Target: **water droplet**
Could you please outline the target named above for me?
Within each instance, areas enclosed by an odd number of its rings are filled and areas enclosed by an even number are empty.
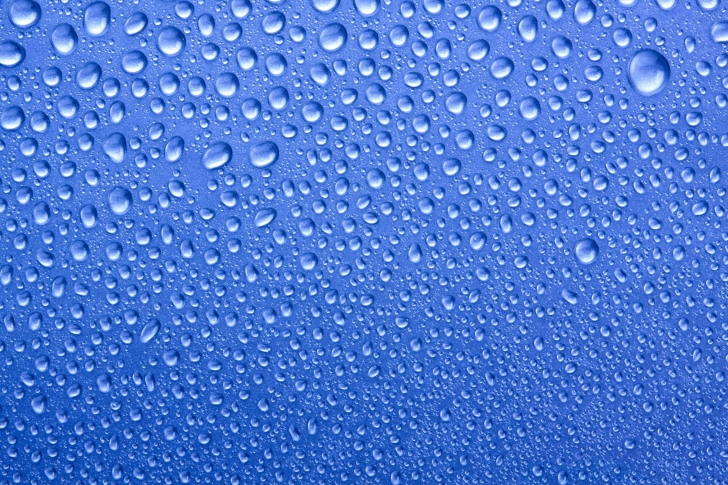
[[[116,187],[109,192],[108,200],[109,208],[115,215],[125,215],[131,208],[133,201],[131,192],[127,189],[122,187]]]
[[[9,14],[10,21],[18,28],[28,28],[34,26],[41,19],[41,8],[39,4],[32,0],[16,0],[10,5]]]
[[[153,319],[146,324],[142,330],[140,337],[140,341],[143,343],[147,343],[153,340],[159,331],[161,327],[161,323],[157,320]]]
[[[527,15],[519,22],[518,26],[518,30],[519,34],[524,41],[529,43],[534,41],[536,37],[538,30],[538,23],[537,18],[531,15]]]
[[[366,17],[374,15],[378,10],[380,6],[380,0],[354,0],[354,4],[356,9],[359,14]]]
[[[629,62],[628,73],[629,82],[636,92],[644,96],[651,96],[657,94],[662,91],[669,81],[670,75],[670,67],[668,62],[663,55],[651,49],[644,49],[637,52]]]
[[[593,263],[597,257],[599,252],[599,248],[597,244],[594,240],[590,238],[586,238],[578,242],[575,247],[575,254],[577,259],[580,263],[585,265]]]
[[[157,46],[160,52],[161,52],[167,56],[172,57],[179,55],[182,52],[186,45],[186,36],[178,29],[175,27],[169,26],[162,29],[157,38]]]
[[[26,53],[24,48],[15,42],[11,41],[4,41],[0,43],[0,66],[7,67],[15,67],[22,63],[25,59]]]
[[[277,214],[276,210],[271,208],[266,209],[261,209],[256,215],[254,221],[255,226],[259,228],[265,227],[271,223],[276,218]]]
[[[144,30],[148,23],[148,17],[142,12],[135,12],[125,21],[124,26],[124,32],[128,35],[132,36],[137,34]]]
[[[279,154],[279,149],[276,143],[270,141],[266,141],[252,147],[249,152],[249,158],[250,162],[254,167],[261,168],[267,167],[273,164],[278,160]]]
[[[78,43],[78,36],[75,30],[70,24],[62,23],[55,28],[51,34],[51,42],[55,50],[62,55],[68,55],[74,51]]]
[[[23,110],[18,106],[10,106],[4,110],[0,116],[0,126],[4,129],[10,131],[14,131],[19,129],[23,124],[25,120],[25,114]]]
[[[347,40],[347,32],[343,25],[338,23],[331,23],[322,29],[319,38],[319,44],[322,49],[327,52],[335,52],[341,49],[345,44]]]
[[[103,144],[104,153],[113,161],[117,163],[121,163],[125,159],[127,143],[125,137],[120,133],[112,133],[109,137]]]
[[[202,160],[203,165],[206,169],[211,170],[217,169],[225,165],[231,161],[233,155],[233,151],[230,145],[225,142],[220,141],[214,143],[207,149],[203,155]]]
[[[722,21],[714,24],[711,29],[710,32],[712,40],[717,43],[724,43],[728,42],[728,21]]]
[[[83,19],[84,27],[87,33],[92,36],[101,36],[105,34],[111,21],[111,11],[109,6],[106,2],[98,1],[90,4],[84,9],[84,15]]]
[[[486,32],[493,32],[497,30],[500,25],[502,17],[501,10],[495,6],[490,5],[483,8],[479,14],[477,20],[479,27]]]

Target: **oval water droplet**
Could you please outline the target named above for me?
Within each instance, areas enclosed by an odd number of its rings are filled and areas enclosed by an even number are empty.
[[[26,52],[24,48],[15,42],[11,41],[5,41],[0,44],[0,66],[7,67],[14,67],[19,65],[25,60]]]
[[[161,327],[159,320],[153,319],[144,326],[141,333],[140,340],[143,343],[147,343],[154,339]]]
[[[162,53],[169,57],[173,57],[179,55],[186,46],[186,37],[177,27],[169,26],[162,29],[157,38],[157,47]]]
[[[203,153],[202,162],[204,167],[209,170],[213,170],[222,167],[231,161],[233,155],[233,151],[230,145],[225,142],[220,141],[213,144]]]
[[[28,28],[34,26],[40,20],[41,14],[41,8],[39,4],[32,0],[16,0],[10,5],[9,14],[10,21],[18,28]]]
[[[582,264],[587,265],[593,263],[596,259],[599,252],[599,248],[597,244],[594,240],[590,238],[586,238],[578,242],[575,247],[575,255],[578,261]]]
[[[344,26],[339,23],[332,23],[323,28],[319,36],[319,44],[322,49],[327,52],[335,52],[341,49],[345,44],[347,40],[347,32]]]
[[[127,189],[122,187],[116,187],[109,192],[108,200],[109,208],[115,215],[122,215],[127,213],[131,208],[133,201],[131,192]]]
[[[84,27],[87,33],[92,36],[100,36],[106,33],[107,30],[110,23],[111,10],[108,4],[102,1],[98,1],[92,3],[85,8],[83,19]]]
[[[657,94],[663,90],[669,81],[671,71],[670,66],[666,58],[661,54],[651,49],[644,49],[637,52],[632,58],[629,63],[628,70],[628,78],[631,85],[639,94],[646,96],[651,96]]]
[[[263,209],[258,211],[254,219],[254,223],[256,227],[261,228],[266,226],[270,224],[275,219],[277,214],[276,210],[271,208]]]
[[[276,143],[271,141],[267,141],[256,145],[249,150],[249,157],[250,163],[255,167],[260,168],[264,168],[273,164],[278,160],[279,154],[279,149]]]

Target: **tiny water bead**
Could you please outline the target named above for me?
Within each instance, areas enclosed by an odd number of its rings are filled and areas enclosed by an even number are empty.
[[[727,224],[725,167],[728,18],[718,0],[480,2],[429,0],[234,0],[214,3],[186,0],[136,2],[7,0],[0,26],[0,360],[0,434],[4,444],[0,484],[213,483],[354,484],[489,483],[722,483],[728,445],[725,435]]]

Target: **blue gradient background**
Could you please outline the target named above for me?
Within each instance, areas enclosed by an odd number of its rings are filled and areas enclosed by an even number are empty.
[[[519,1],[479,3],[354,0],[83,2],[12,0],[0,6],[0,363],[0,483],[46,484],[177,483],[282,483],[715,484],[728,482],[726,396],[728,241],[725,194],[728,12],[719,0]]]

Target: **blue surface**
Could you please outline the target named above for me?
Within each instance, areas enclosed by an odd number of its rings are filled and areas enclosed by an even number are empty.
[[[727,362],[728,238],[726,209],[728,12],[719,0],[525,1],[485,4],[367,0],[66,2],[11,0],[0,6],[0,319],[0,484],[184,483],[583,484],[715,484],[728,482]]]

